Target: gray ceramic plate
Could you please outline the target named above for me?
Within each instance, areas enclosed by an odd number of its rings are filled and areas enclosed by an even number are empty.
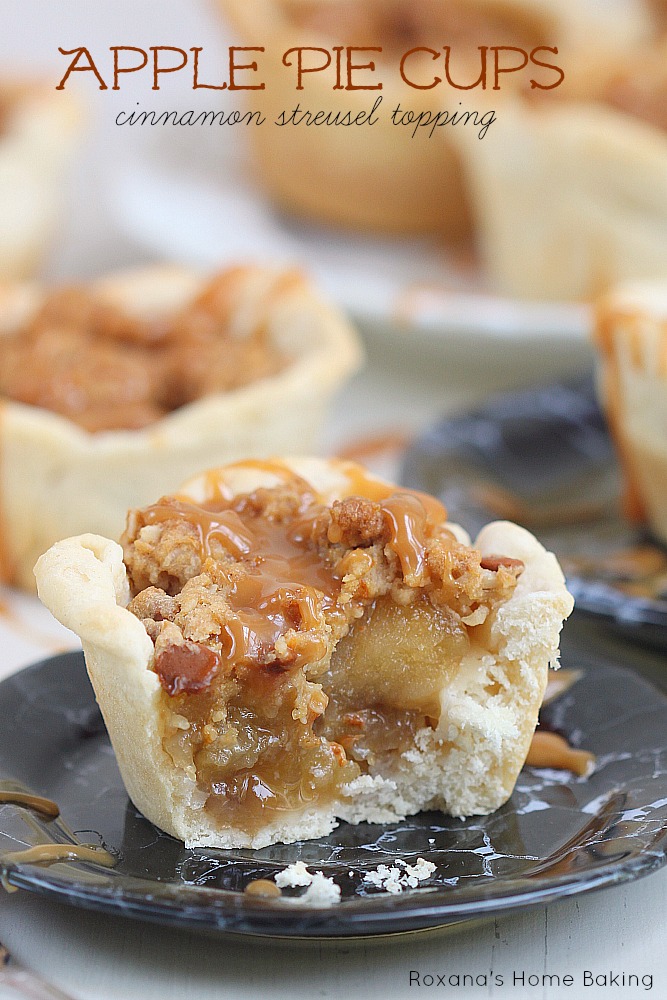
[[[663,865],[667,843],[667,698],[661,688],[662,661],[653,653],[613,644],[605,634],[593,635],[586,621],[568,624],[563,651],[563,665],[583,670],[582,680],[545,710],[543,723],[597,754],[597,769],[587,780],[559,771],[525,769],[509,802],[493,815],[461,821],[436,813],[424,813],[392,826],[342,825],[327,838],[255,851],[188,850],[144,819],[127,799],[86,675],[81,653],[58,656],[23,671],[0,684],[0,788],[26,787],[59,803],[62,817],[54,822],[11,804],[0,805],[0,854],[49,841],[103,844],[117,859],[114,868],[70,862],[49,866],[1,862],[5,883],[87,908],[159,922],[224,933],[312,937],[372,935],[425,929],[539,903],[635,878]],[[329,909],[310,909],[296,899],[261,900],[242,893],[249,880],[269,877],[298,859],[334,878],[343,891],[341,903]],[[411,862],[423,856],[438,866],[432,878],[416,890],[390,896],[363,883],[364,873],[398,858]]]
[[[472,411],[448,417],[426,430],[409,448],[403,461],[402,478],[404,484],[441,497],[452,520],[460,523],[474,536],[485,523],[496,518],[514,520],[529,527],[560,559],[579,610],[602,619],[629,636],[667,650],[667,550],[648,535],[641,526],[627,522],[621,514],[621,478],[604,418],[597,405],[591,377],[572,384],[554,384],[498,396]]]

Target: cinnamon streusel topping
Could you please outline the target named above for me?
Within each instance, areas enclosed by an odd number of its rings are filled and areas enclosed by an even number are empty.
[[[296,474],[286,470],[280,485],[231,497],[222,486],[213,500],[203,504],[172,496],[130,515],[122,547],[134,598],[129,609],[141,619],[156,648],[153,667],[164,689],[164,749],[195,778],[207,796],[206,807],[223,820],[244,827],[258,825],[268,809],[295,809],[322,793],[334,796],[341,785],[364,771],[372,757],[409,744],[420,729],[437,724],[440,691],[492,611],[510,596],[523,566],[521,561],[487,556],[459,542],[446,525],[446,512],[438,502],[415,492],[374,485],[373,496],[350,496],[326,506]]]
[[[86,289],[70,288],[48,294],[39,311],[17,331],[0,336],[0,396],[60,413],[90,432],[117,429],[138,429],[151,424],[173,410],[206,395],[230,391],[280,371],[288,361],[271,342],[261,322],[249,337],[237,338],[230,331],[231,305],[229,287],[236,279],[232,270],[212,280],[195,300],[173,316],[148,319],[128,313]]]

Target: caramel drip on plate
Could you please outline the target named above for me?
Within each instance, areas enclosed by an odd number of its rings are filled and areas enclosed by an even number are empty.
[[[249,882],[245,887],[243,894],[260,898],[279,898],[282,894],[281,889],[276,883],[266,879],[259,879]]]
[[[590,774],[595,764],[595,757],[592,753],[571,747],[565,738],[553,732],[537,731],[533,737],[526,761],[527,765],[538,768],[549,768],[572,771],[576,775],[584,777]]]
[[[583,675],[583,671],[572,669],[562,669],[556,670],[550,670],[548,678],[547,685],[542,702],[542,706],[547,705],[568,691]]]
[[[58,804],[49,799],[29,793],[25,793],[14,791],[6,791],[0,790],[0,805],[7,803],[22,806],[33,810],[51,819],[58,818],[60,811]]]
[[[0,864],[38,864],[47,865],[67,861],[79,861],[97,864],[110,868],[116,864],[116,859],[108,852],[102,848],[91,845],[78,845],[51,843],[37,845],[24,850],[0,854]]]

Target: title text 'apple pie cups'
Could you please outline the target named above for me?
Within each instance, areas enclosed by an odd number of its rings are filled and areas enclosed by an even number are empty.
[[[499,97],[489,68],[486,88],[475,85],[481,74],[480,51],[493,64],[490,46],[515,46],[529,54],[536,46],[556,46],[561,54],[543,53],[546,62],[565,60],[568,84],[576,76],[576,90],[583,88],[591,61],[590,38],[595,37],[597,58],[604,61],[647,36],[651,23],[640,0],[614,2],[612,14],[593,0],[439,0],[258,0],[218,0],[221,10],[237,33],[234,42],[266,50],[248,56],[257,59],[256,88],[245,94],[247,106],[267,117],[264,124],[250,130],[259,177],[279,204],[290,211],[325,222],[386,233],[435,233],[454,241],[471,234],[473,207],[459,152],[452,138],[457,130],[467,130],[479,146],[479,126],[405,127],[392,123],[392,113],[398,106],[413,119],[471,110],[487,123]],[[364,116],[379,98],[382,103],[372,125],[314,125],[275,125],[298,104],[302,112]],[[373,64],[374,69],[353,70],[348,88],[346,52],[342,51],[341,82],[337,83],[336,46],[375,47],[383,50],[351,52],[351,64]],[[530,71],[502,73],[502,91],[530,90]],[[324,70],[303,73],[303,90],[296,87],[297,46],[316,47],[303,58],[307,69],[324,66],[328,52],[331,60]],[[433,50],[415,54],[406,63],[405,72],[413,87],[400,77],[401,56],[420,46]],[[446,46],[451,48],[451,77],[459,88],[447,84],[443,62]],[[554,71],[541,70],[543,84],[559,80]],[[520,64],[517,51],[501,54],[512,65]]]

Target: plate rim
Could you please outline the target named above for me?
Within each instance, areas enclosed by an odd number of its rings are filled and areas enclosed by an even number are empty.
[[[113,871],[107,872],[108,884],[91,885],[47,867],[28,863],[0,864],[3,879],[11,886],[81,908],[196,931],[293,940],[382,936],[418,932],[491,917],[497,913],[531,908],[561,899],[633,881],[657,871],[667,863],[667,820],[647,852],[600,867],[582,877],[577,873],[539,877],[519,875],[501,880],[500,889],[473,899],[448,900],[450,890],[444,886],[425,887],[398,895],[375,894],[350,898],[332,907],[302,906],[297,901],[252,899],[237,891],[197,885],[165,883],[158,898],[154,893],[155,881],[121,873],[124,885],[115,886]],[[67,670],[84,675],[94,704],[94,694],[87,677],[83,651],[72,650],[39,660],[0,681],[0,703],[10,688],[32,676],[65,664]],[[630,674],[640,684],[659,693],[667,706],[667,690],[631,668],[609,663],[609,668]],[[283,933],[275,933],[278,921]],[[235,926],[239,919],[248,927]],[[498,886],[498,878],[488,881]],[[195,905],[200,899],[206,906]]]
[[[622,634],[636,635],[642,628],[658,631],[659,641],[647,636],[646,642],[655,648],[667,647],[667,599],[631,595],[603,577],[590,578],[570,572],[566,576],[566,584],[573,593],[577,612],[613,626]],[[561,390],[589,398],[588,388],[595,385],[595,372],[592,366],[587,373],[580,373],[578,377],[538,380],[529,385],[494,393],[486,399],[472,405],[441,415],[422,428],[410,443],[401,460],[400,480],[420,489],[427,488],[419,472],[420,464],[428,454],[433,452],[432,441],[442,435],[445,428],[466,420],[473,420],[481,414],[492,421],[486,414],[489,409],[516,399]],[[647,540],[663,551],[665,546],[646,529],[642,532]],[[607,421],[594,393],[590,399],[598,408],[607,426]]]

